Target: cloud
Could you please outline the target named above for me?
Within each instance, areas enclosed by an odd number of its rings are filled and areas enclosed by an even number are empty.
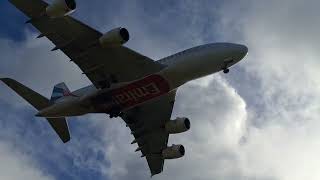
[[[234,149],[238,144],[245,132],[246,116],[245,103],[234,90],[221,77],[217,76],[214,78],[209,78],[209,85],[203,85],[200,89],[198,83],[189,84],[183,87],[178,93],[175,107],[174,116],[185,116],[190,118],[192,122],[192,128],[190,132],[171,136],[169,144],[178,143],[184,144],[187,152],[184,158],[177,160],[166,160],[163,174],[153,177],[156,179],[171,178],[180,179],[184,179],[188,177],[192,179],[209,179],[213,176],[218,178],[233,177],[232,175],[239,174],[237,164],[234,164]],[[143,179],[148,178],[149,174],[147,165],[145,159],[141,159],[139,153],[134,153],[135,145],[128,144],[132,138],[129,130],[124,128],[124,123],[118,123],[110,122],[105,132],[107,137],[106,154],[110,159],[111,165],[106,171],[111,175],[112,179],[121,179],[141,178]],[[197,167],[194,174],[188,172],[195,167]],[[232,168],[225,168],[223,172],[221,170],[226,164]],[[198,97],[196,101],[193,97]],[[207,167],[210,166],[210,171]]]
[[[0,161],[0,173],[0,177],[1,179],[12,180],[29,179],[38,180],[53,180],[54,178],[41,171],[37,165],[35,165],[28,155],[26,155],[20,152],[14,147],[9,143],[1,142],[0,143],[0,154],[1,152]]]
[[[244,1],[240,3],[227,3],[223,5],[218,13],[222,39],[234,42],[241,42],[247,44],[249,48],[249,56],[235,68],[231,72],[230,77],[224,76],[229,83],[224,91],[231,89],[241,96],[225,96],[212,85],[210,80],[204,80],[211,88],[184,86],[179,93],[183,100],[176,103],[175,114],[199,117],[204,126],[196,131],[200,123],[192,123],[191,138],[187,133],[176,139],[184,144],[193,144],[187,147],[187,153],[184,159],[167,162],[165,172],[154,178],[186,178],[191,176],[195,179],[304,179],[318,179],[319,175],[315,169],[320,165],[316,162],[319,145],[315,142],[319,139],[318,126],[319,99],[318,72],[319,64],[317,60],[319,46],[315,31],[319,25],[314,7],[318,7],[318,2],[312,0],[302,6],[300,1],[288,1],[254,2],[248,3]],[[121,179],[131,178],[135,171],[142,172],[138,166],[127,166],[137,159],[126,158],[122,159],[116,156],[111,162],[122,161],[115,169],[124,168]],[[220,124],[214,124],[215,129],[211,129],[212,116],[225,120]],[[235,101],[234,106],[228,107],[232,102],[217,98],[210,92],[216,92],[218,97],[230,98]],[[206,101],[202,101],[203,94],[209,94],[206,99],[215,99],[214,103],[208,105]],[[242,103],[244,110],[232,114],[232,109],[237,109]],[[234,131],[240,118],[240,126],[241,131]],[[201,141],[202,136],[210,136],[210,140]],[[206,158],[201,159],[196,155],[204,153]],[[135,149],[128,146],[126,152],[131,152]],[[140,174],[139,178],[148,176],[145,174]],[[187,101],[189,95],[194,101]],[[189,155],[188,147],[193,149]],[[177,44],[184,43],[181,39]],[[179,107],[184,105],[187,110]],[[207,28],[213,28],[207,23]],[[239,116],[239,112],[242,112],[243,116]],[[186,158],[193,161],[186,162]],[[207,113],[213,111],[214,115]],[[129,141],[126,137],[123,141]],[[208,148],[210,153],[205,152]],[[203,7],[209,5],[204,3]],[[217,112],[212,110],[217,108]],[[229,132],[227,127],[231,127]],[[108,152],[113,156],[113,152]]]
[[[271,175],[278,179],[319,179],[320,175],[315,169],[320,165],[314,160],[319,158],[318,152],[319,144],[315,142],[320,138],[317,128],[319,116],[319,72],[318,54],[319,45],[316,31],[320,26],[317,16],[318,12],[315,8],[320,2],[310,0],[302,5],[300,1],[270,1],[266,2],[258,1],[236,5],[229,2],[221,12],[225,23],[223,27],[228,38],[240,37],[243,42],[249,46],[249,55],[246,61],[241,64],[242,72],[239,76],[247,79],[240,84],[230,78],[230,84],[235,86],[248,105],[250,114],[250,123],[245,143],[238,149],[244,159],[244,166],[249,174],[266,176]],[[225,15],[226,11],[231,13]]]
[[[72,141],[67,144],[63,144],[46,121],[42,118],[34,118],[36,111],[21,98],[3,84],[1,82],[0,110],[1,117],[0,126],[0,143],[10,142],[11,147],[3,150],[5,152],[16,152],[17,160],[12,159],[12,169],[21,169],[21,176],[28,173],[37,177],[41,177],[40,175],[45,174],[55,179],[79,179],[80,175],[83,179],[94,178],[100,178],[104,175],[100,169],[109,164],[104,155],[104,145],[101,139],[102,137],[100,132],[102,132],[101,124],[106,117],[100,118],[100,121],[94,118],[99,118],[99,116],[92,118],[84,116],[78,121],[72,121],[73,118],[69,118],[69,124],[72,136]],[[32,39],[36,35],[26,30],[26,41],[18,42],[7,39],[0,39],[0,46],[2,50],[3,60],[0,69],[2,76],[14,78],[49,98],[54,84],[65,80],[72,90],[82,87],[88,83],[87,78],[82,78],[80,70],[74,65],[68,64],[67,58],[60,52],[50,52],[51,43],[44,39],[38,40]],[[16,162],[20,159],[26,158],[31,165],[35,164],[38,166],[25,166],[23,160],[20,167]],[[9,171],[7,173],[0,171],[0,176],[10,174],[15,174],[15,172]],[[5,161],[1,161],[0,166],[6,166]],[[80,121],[89,118],[93,121]],[[8,159],[15,155],[8,154]]]
[[[274,1],[229,1],[212,6],[212,1],[167,3],[110,2],[102,5],[100,1],[93,1],[92,5],[84,7],[85,1],[78,1],[81,8],[76,16],[103,31],[119,25],[128,27],[132,37],[129,46],[155,59],[160,58],[180,50],[199,44],[216,41],[242,42],[249,47],[249,55],[245,60],[231,70],[229,75],[215,75],[187,84],[179,90],[173,116],[187,116],[193,121],[190,132],[169,137],[171,143],[180,143],[185,145],[187,152],[183,159],[166,161],[165,171],[153,179],[245,179],[256,180],[319,179],[320,175],[317,171],[320,134],[318,130],[319,95],[318,30],[320,26],[317,18],[319,2],[311,0],[307,2],[293,1]],[[36,140],[46,143],[35,148],[27,146],[33,142],[28,141],[14,148],[24,152],[32,152],[29,159],[47,167],[41,168],[47,170],[53,167],[52,176],[73,179],[80,178],[105,177],[111,179],[149,179],[148,167],[145,160],[140,158],[134,151],[136,147],[130,144],[132,138],[129,131],[121,120],[104,121],[105,116],[88,116],[70,122],[73,131],[71,144],[63,146],[52,141],[55,137],[48,127],[32,118],[31,108],[20,107],[15,111],[16,102],[23,103],[7,97],[13,95],[10,91],[0,87],[5,97],[0,97],[1,103],[7,106],[2,115],[9,119],[0,125],[4,131],[2,136],[15,141],[25,136],[31,139],[38,137],[37,130],[41,128],[41,138]],[[3,62],[0,67],[1,73],[18,79],[45,94],[49,95],[53,84],[68,79],[68,84],[75,88],[87,83],[86,78],[79,77],[80,73],[76,66],[67,64],[65,56],[58,52],[49,52],[53,45],[46,40],[34,40],[35,34],[27,32],[27,41],[18,43],[7,39],[0,41]],[[19,119],[24,119],[35,127],[32,132],[25,132],[22,122],[14,124]],[[56,154],[52,157],[43,157],[44,152],[53,149]],[[64,168],[74,165],[80,170],[67,172]],[[57,162],[65,158],[63,167]],[[20,132],[16,136],[11,132]]]

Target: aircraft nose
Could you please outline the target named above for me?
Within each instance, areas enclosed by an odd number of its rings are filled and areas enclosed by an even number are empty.
[[[238,44],[240,45],[235,45],[235,48],[237,53],[236,53],[237,55],[236,60],[239,61],[243,59],[247,54],[248,52],[248,48],[244,45],[242,45]]]

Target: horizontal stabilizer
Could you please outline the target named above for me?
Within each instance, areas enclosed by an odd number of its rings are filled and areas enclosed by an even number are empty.
[[[1,82],[2,81],[24,99],[39,111],[49,106],[50,106],[49,100],[45,97],[36,92],[20,83],[12,79],[8,78],[0,78]],[[59,136],[64,143],[68,142],[70,139],[70,135],[67,122],[65,118],[47,118],[48,121],[52,127]]]
[[[67,122],[65,118],[47,118],[48,121],[53,128],[59,136],[64,143],[68,142],[70,139],[70,135],[68,126]]]
[[[20,83],[12,79],[8,78],[1,78],[0,80],[2,81],[19,95],[34,107],[38,110],[44,109],[44,108],[48,107],[49,103],[48,99],[45,97],[36,92]]]

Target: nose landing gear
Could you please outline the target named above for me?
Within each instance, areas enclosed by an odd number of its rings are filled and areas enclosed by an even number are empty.
[[[225,69],[223,69],[223,73],[227,74],[227,72],[228,74],[230,70],[227,68]]]
[[[227,74],[227,72],[228,74],[230,70],[228,69],[228,65],[230,65],[233,61],[233,59],[228,59],[230,60],[225,60],[224,63],[222,71],[223,69],[223,73]]]

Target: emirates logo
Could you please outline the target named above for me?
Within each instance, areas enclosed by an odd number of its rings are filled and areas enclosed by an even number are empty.
[[[146,100],[146,97],[148,100],[148,97],[153,97],[159,95],[161,95],[161,91],[160,90],[155,83],[151,83],[144,86],[140,87],[139,87],[125,91],[122,92],[113,96],[115,101],[119,104],[124,104],[130,102],[138,103]]]

